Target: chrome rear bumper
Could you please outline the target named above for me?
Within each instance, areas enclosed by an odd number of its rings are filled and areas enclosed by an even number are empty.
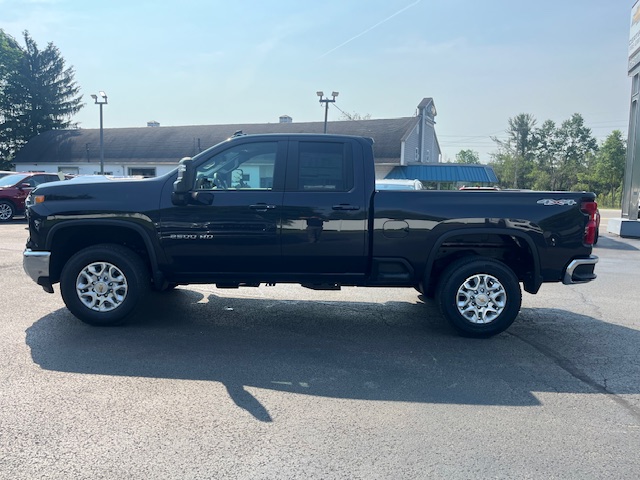
[[[565,271],[563,279],[563,284],[577,284],[590,282],[596,278],[596,274],[594,272],[594,268],[599,259],[596,255],[591,255],[590,257],[582,259],[575,259],[570,262]]]

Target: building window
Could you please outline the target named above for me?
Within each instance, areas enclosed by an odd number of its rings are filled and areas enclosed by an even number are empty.
[[[420,160],[420,156],[419,149],[417,146],[415,149],[415,155],[414,160],[415,162],[419,162]]]
[[[128,167],[128,176],[141,176],[145,178],[154,177],[156,176],[156,167]]]

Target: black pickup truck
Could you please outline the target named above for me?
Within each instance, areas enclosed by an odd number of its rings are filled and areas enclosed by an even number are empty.
[[[360,137],[325,135],[239,135],[190,158],[181,159],[176,170],[158,178],[135,180],[82,178],[42,185],[33,191],[28,202],[29,237],[24,254],[24,270],[50,294],[58,281],[66,307],[82,321],[95,325],[121,324],[151,288],[162,291],[189,284],[208,283],[227,288],[294,282],[310,288],[336,290],[342,286],[413,287],[438,303],[445,318],[464,336],[488,337],[510,327],[521,307],[521,283],[527,292],[536,293],[544,282],[581,283],[592,281],[597,257],[592,255],[597,204],[593,193],[517,191],[376,191],[372,140]]]

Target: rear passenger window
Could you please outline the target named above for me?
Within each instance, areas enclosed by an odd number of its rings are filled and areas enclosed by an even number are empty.
[[[299,142],[298,175],[298,191],[348,191],[352,189],[354,184],[353,165],[353,159],[350,143],[305,142]]]
[[[56,176],[48,175],[34,175],[31,180],[32,187],[33,186],[37,186],[43,183],[46,183],[59,180],[60,179]]]

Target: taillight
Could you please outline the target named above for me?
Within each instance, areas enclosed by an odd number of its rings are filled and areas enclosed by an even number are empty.
[[[589,215],[589,218],[585,228],[583,242],[588,245],[593,245],[595,242],[597,227],[598,229],[596,217],[598,211],[597,202],[593,201],[587,201],[581,203],[581,211]]]

